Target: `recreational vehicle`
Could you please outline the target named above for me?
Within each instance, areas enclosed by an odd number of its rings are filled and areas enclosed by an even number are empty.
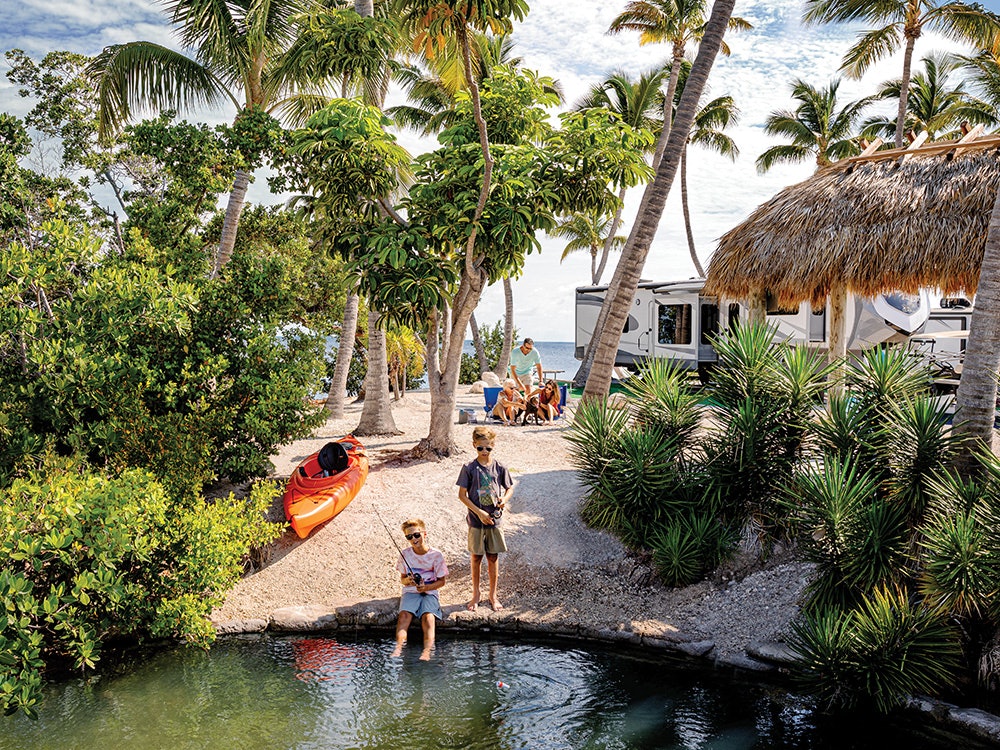
[[[695,278],[684,281],[664,282],[643,281],[639,284],[620,340],[615,366],[634,367],[645,358],[662,357],[673,359],[689,369],[697,369],[702,375],[718,360],[710,338],[736,323],[747,314],[745,306],[738,302],[722,302],[703,294],[704,279]],[[926,290],[917,294],[889,293],[873,298],[849,297],[846,312],[848,351],[857,351],[884,343],[905,342],[910,335],[924,330],[933,312],[931,296]],[[830,338],[828,306],[815,312],[807,301],[794,308],[782,308],[768,300],[767,321],[776,327],[777,338],[792,344],[805,344],[825,349]],[[607,292],[607,285],[576,288],[575,356],[582,360]],[[937,330],[968,325],[966,311],[938,305]]]

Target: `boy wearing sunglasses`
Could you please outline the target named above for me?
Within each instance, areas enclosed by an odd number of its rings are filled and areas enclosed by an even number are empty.
[[[507,551],[502,525],[502,514],[513,492],[514,485],[508,469],[493,457],[496,433],[487,426],[478,426],[473,431],[472,438],[477,454],[476,459],[463,466],[458,477],[459,499],[467,507],[468,545],[471,561],[472,597],[466,606],[470,610],[476,610],[480,600],[481,563],[484,556],[487,561],[489,594],[488,601],[494,612],[503,608],[497,594],[498,572],[498,554]]]
[[[420,660],[429,661],[434,644],[436,619],[442,619],[438,590],[444,585],[449,572],[443,555],[440,551],[429,546],[425,522],[420,519],[410,519],[402,523],[403,534],[411,547],[402,551],[396,565],[403,586],[396,630],[396,645],[392,657],[400,656],[407,639],[407,629],[415,616],[421,621],[424,639]]]

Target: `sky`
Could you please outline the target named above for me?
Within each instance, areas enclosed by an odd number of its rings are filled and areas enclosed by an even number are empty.
[[[819,88],[836,76],[843,55],[862,30],[860,26],[804,26],[801,22],[803,0],[737,0],[734,13],[753,23],[754,30],[726,35],[732,55],[717,57],[705,96],[732,95],[741,111],[741,121],[727,131],[741,151],[735,162],[693,147],[688,160],[688,190],[696,247],[703,265],[707,265],[721,235],[741,222],[758,206],[785,187],[810,177],[815,167],[810,163],[780,166],[763,175],[756,174],[755,159],[777,141],[764,134],[763,124],[770,111],[794,108],[789,85],[797,77]],[[530,14],[514,28],[515,53],[523,58],[523,66],[560,80],[569,107],[592,87],[619,68],[633,75],[661,64],[670,56],[667,45],[638,45],[638,33],[606,34],[612,19],[625,8],[625,0],[529,0]],[[5,22],[0,28],[0,51],[19,47],[38,60],[48,51],[65,50],[93,55],[108,45],[141,39],[179,48],[160,4],[152,0],[0,0]],[[573,341],[575,287],[590,284],[590,254],[579,252],[559,261],[566,241],[539,234],[542,251],[529,256],[522,275],[513,282],[515,324],[520,334],[541,341]],[[696,275],[689,257],[681,212],[679,186],[675,182],[646,262],[643,278],[662,281],[684,279]],[[861,81],[843,80],[839,94],[845,102],[871,93],[881,82],[901,75],[902,55],[879,62]],[[475,317],[482,323],[491,324],[503,319],[504,301],[500,283],[486,289]],[[4,77],[0,77],[0,110],[23,116],[30,106]],[[914,61],[933,51],[962,49],[930,32],[918,39]],[[628,194],[620,234],[628,235],[643,190],[639,186]],[[398,139],[413,154],[433,149],[437,143],[402,131]],[[212,123],[231,121],[235,111],[185,113],[187,119]],[[269,195],[264,179],[255,181],[248,198],[262,202],[278,202],[280,197]],[[608,283],[617,256],[613,256],[601,282]],[[1000,13],[1000,0],[990,0],[983,5]],[[7,71],[6,60],[0,60],[0,74]]]

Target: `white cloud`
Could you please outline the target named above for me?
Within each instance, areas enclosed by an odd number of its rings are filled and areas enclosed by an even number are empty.
[[[733,56],[718,58],[709,83],[711,96],[731,93],[744,114],[741,123],[730,132],[742,151],[736,163],[696,149],[690,151],[689,192],[696,243],[702,262],[706,262],[719,237],[779,190],[810,175],[814,165],[785,166],[758,176],[753,160],[774,142],[762,133],[763,120],[773,109],[793,108],[788,84],[796,77],[820,87],[837,75],[837,67],[860,27],[802,25],[802,0],[739,0],[735,13],[753,22],[755,29],[728,37]],[[663,63],[670,51],[664,44],[639,47],[636,33],[606,34],[611,19],[624,8],[624,0],[531,0],[529,17],[515,28],[515,51],[528,67],[561,80],[570,105],[616,68],[635,74]],[[106,45],[141,39],[177,46],[160,4],[150,0],[9,0],[4,3],[5,22],[0,31],[0,50],[20,47],[36,57],[61,48],[94,55]],[[580,253],[559,264],[563,242],[542,237],[543,253],[529,256],[522,277],[514,281],[516,323],[522,332],[539,340],[572,340],[574,286],[590,284],[590,257]],[[681,221],[679,186],[674,185],[644,271],[645,278],[684,278],[694,274]],[[862,81],[844,80],[839,91],[845,101],[870,93],[879,82],[900,75],[901,57],[881,61]],[[504,308],[502,291],[499,284],[486,291],[477,316],[483,323],[499,320]],[[5,79],[0,81],[0,109],[22,115],[28,108]],[[918,42],[916,57],[956,45],[926,33]],[[435,141],[401,132],[400,140],[413,154],[435,147]],[[622,234],[627,234],[640,197],[638,188],[628,197]],[[231,120],[232,112],[198,113],[197,118],[213,123]],[[267,200],[264,181],[260,178],[251,189],[251,199]],[[1000,0],[988,0],[987,7],[1000,12]]]

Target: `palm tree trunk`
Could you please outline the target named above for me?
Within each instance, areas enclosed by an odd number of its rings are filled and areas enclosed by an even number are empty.
[[[480,375],[489,369],[488,360],[475,315],[473,313],[470,318],[470,327],[478,364],[479,364],[479,373]]]
[[[512,287],[509,278],[504,277],[503,282],[505,301],[504,336],[500,353],[494,372],[501,380],[507,377],[509,369],[510,356],[513,345],[514,313]]]
[[[674,44],[667,90],[665,97],[663,127],[655,149],[652,165],[654,169],[658,169],[673,125],[673,105],[684,55],[684,45]]]
[[[584,392],[584,398],[606,397],[609,391],[615,357],[624,324],[635,293],[648,252],[659,222],[698,108],[698,104],[722,42],[736,0],[715,0],[711,16],[683,92],[660,165],[653,180],[647,187],[644,197],[645,207],[641,209],[616,270],[619,283],[614,295],[606,297],[604,306],[608,311],[594,355],[593,365]]]
[[[596,271],[592,276],[592,282],[595,286],[599,284],[608,260],[613,242],[621,222],[621,218],[624,206],[624,199],[627,191],[627,187],[621,187],[618,197],[618,207],[611,223],[608,236],[605,241],[600,262]]]
[[[902,148],[909,87],[911,75],[911,64],[915,41],[916,37],[906,33],[906,44],[904,52],[903,74],[902,74],[897,114],[897,121],[895,133],[895,148]]]
[[[358,293],[352,293],[347,296],[333,375],[326,403],[326,408],[332,418],[339,419],[344,417],[344,402],[346,398],[346,387],[351,360],[354,350],[358,320],[360,299]]]
[[[991,447],[993,438],[997,390],[997,374],[1000,369],[1000,191],[991,215],[975,300],[963,370],[957,394],[957,410],[954,420],[955,432],[968,438],[958,462],[959,468],[968,471],[974,464],[973,454],[980,446]]]
[[[373,8],[373,0],[355,0],[354,5],[355,12],[362,17],[369,17],[373,16],[374,9]]]
[[[353,433],[360,436],[371,435],[390,435],[401,434],[394,422],[391,410],[385,334],[381,324],[381,314],[374,309],[369,311],[368,354],[368,368],[365,380],[365,389],[366,395],[359,424]]]
[[[213,275],[217,275],[222,268],[229,262],[234,248],[239,221],[245,202],[246,195],[250,180],[250,173],[244,170],[238,170],[235,175],[233,187],[231,191],[225,214]]]
[[[706,275],[697,255],[693,235],[689,209],[687,186],[687,146],[686,143],[681,155],[680,174],[681,195],[682,201],[682,208],[690,256],[697,273],[699,277],[704,278]]]

